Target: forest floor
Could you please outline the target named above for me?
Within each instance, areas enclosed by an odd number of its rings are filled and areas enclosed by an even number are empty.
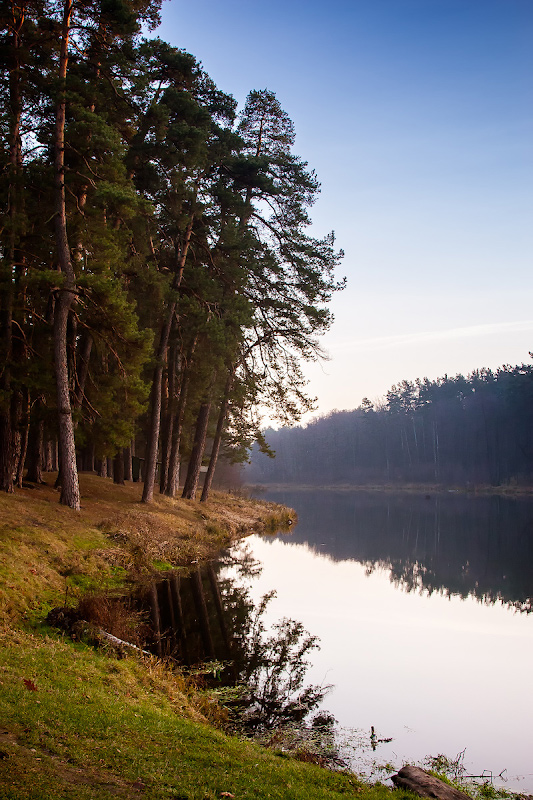
[[[350,773],[332,772],[224,733],[219,726],[225,710],[189,678],[155,656],[122,657],[66,636],[45,623],[50,608],[76,604],[84,594],[122,587],[135,577],[159,572],[208,558],[249,532],[274,530],[288,522],[292,512],[280,506],[215,492],[207,504],[159,497],[149,506],[141,504],[139,484],[117,485],[93,475],[81,475],[82,509],[79,513],[60,505],[52,485],[27,488],[0,497],[0,799],[34,800],[134,798],[195,800],[284,798],[291,800],[338,798],[357,795],[362,800],[384,800],[392,794],[384,785],[367,786]],[[401,790],[394,790],[398,800],[410,796]]]

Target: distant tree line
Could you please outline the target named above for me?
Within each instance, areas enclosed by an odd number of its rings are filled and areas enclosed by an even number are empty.
[[[388,483],[477,484],[499,485],[512,483],[527,484],[533,480],[533,365],[524,364],[513,367],[504,366],[496,370],[480,369],[467,376],[444,377],[434,380],[403,381],[391,388],[382,402],[375,405],[365,398],[359,407],[351,411],[334,411],[313,421],[305,427],[283,428],[264,432],[266,439],[277,455],[273,461],[255,450],[252,462],[246,473],[246,480],[271,483],[350,484]]]
[[[533,613],[531,566],[533,558],[533,524],[530,498],[496,494],[466,493],[458,491],[432,492],[410,492],[390,490],[385,492],[331,490],[326,492],[307,490],[301,491],[285,487],[267,492],[268,500],[297,508],[299,523],[291,532],[291,544],[303,544],[319,555],[337,562],[356,561],[363,565],[368,575],[376,570],[387,572],[395,585],[408,592],[439,593],[447,596],[474,597],[487,604],[500,602],[527,613]]]
[[[40,482],[44,470],[57,468],[62,502],[79,509],[78,469],[95,470],[120,482],[132,477],[132,455],[143,457],[144,501],[152,500],[159,466],[159,490],[172,497],[178,490],[180,461],[188,462],[183,496],[195,497],[202,463],[209,461],[202,499],[206,499],[219,453],[241,461],[254,439],[262,440],[258,409],[269,406],[281,421],[294,422],[310,407],[299,362],[320,356],[318,338],[332,322],[327,306],[332,293],[343,286],[333,278],[341,253],[335,250],[333,234],[319,240],[310,235],[308,211],[320,189],[315,175],[293,151],[294,128],[272,91],[252,91],[239,114],[233,97],[218,90],[193,56],[158,39],[145,39],[140,30],[153,30],[159,20],[160,0],[11,0],[0,5],[0,489],[9,492],[26,480]]]

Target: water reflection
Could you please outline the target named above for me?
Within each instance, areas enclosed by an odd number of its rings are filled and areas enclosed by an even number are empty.
[[[325,491],[319,492],[268,492],[266,498],[297,508],[300,522],[289,538],[291,542],[308,545],[311,549],[336,561],[354,560],[364,565],[369,573],[378,568],[389,570],[391,581],[408,591],[420,590],[430,594],[434,592],[463,597],[472,596],[489,603],[500,601],[527,613],[532,611],[533,583],[533,504],[532,500],[512,499],[498,496],[474,497],[450,493],[429,495]]]
[[[302,627],[321,637],[321,651],[312,651],[310,709],[326,681],[336,685],[327,698],[327,707],[344,727],[365,732],[367,746],[382,764],[419,761],[430,754],[454,757],[465,749],[471,774],[506,769],[510,788],[533,792],[529,730],[533,716],[530,669],[533,658],[531,615],[514,613],[506,605],[530,612],[533,593],[532,502],[493,497],[471,498],[451,494],[431,496],[336,492],[275,492],[266,497],[296,508],[300,522],[293,532],[276,537],[252,536],[218,563],[196,568],[188,575],[170,574],[145,587],[138,600],[151,619],[153,651],[190,666],[211,658],[226,663],[222,678],[246,688],[238,700],[252,732],[300,716],[307,687],[282,680],[285,664],[301,665],[316,644]],[[277,621],[285,616],[303,620],[277,629]],[[331,746],[331,729],[320,732],[320,743]],[[278,596],[265,606],[260,599],[275,588]],[[280,746],[275,733],[266,743]],[[121,635],[99,619],[98,625]],[[313,736],[310,724],[303,733]],[[279,694],[267,694],[272,685]],[[282,650],[285,660],[275,661]]]
[[[267,629],[264,622],[265,613],[274,593],[268,593],[255,604],[250,598],[246,581],[257,577],[260,567],[251,557],[246,546],[225,554],[220,560],[192,568],[189,574],[171,573],[141,589],[137,598],[142,608],[150,608],[151,626],[151,640],[146,643],[158,655],[170,658],[182,665],[203,665],[207,662],[218,662],[213,671],[217,684],[239,688],[227,701],[232,713],[233,724],[240,730],[256,734],[303,722],[320,704],[330,687],[305,684],[309,653],[318,647],[317,638],[309,634],[300,622],[284,617]],[[323,719],[319,726],[325,734]]]
[[[383,493],[326,491],[268,492],[265,497],[294,507],[300,522],[291,534],[274,537],[254,537],[250,544],[265,569],[254,590],[259,593],[274,585],[279,593],[271,612],[277,617],[287,608],[321,639],[321,651],[314,657],[309,679],[331,681],[335,686],[326,704],[342,726],[379,731],[379,738],[393,737],[391,744],[381,743],[379,757],[400,767],[403,762],[419,762],[429,755],[444,754],[452,759],[465,749],[468,771],[476,776],[489,769],[495,776],[505,769],[509,789],[533,792],[530,745],[533,710],[529,670],[533,658],[532,615],[514,610],[530,612],[533,598],[532,519],[533,503],[529,500],[443,494],[435,496]]]
[[[231,619],[223,607],[219,582],[213,564],[202,567],[198,566],[188,575],[173,573],[161,580],[152,582],[141,594],[141,598],[150,609],[152,625],[152,647],[159,656],[169,656],[187,666],[209,660],[230,660],[232,656],[232,641],[238,615]],[[241,596],[241,606],[245,606],[245,599]]]

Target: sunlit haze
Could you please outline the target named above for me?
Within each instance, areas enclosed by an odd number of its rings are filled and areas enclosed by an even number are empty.
[[[193,53],[221,89],[234,95],[242,107],[249,89],[272,89],[297,127],[296,151],[317,171],[323,190],[311,214],[317,236],[334,230],[345,257],[339,276],[347,275],[348,288],[331,303],[336,322],[322,342],[331,359],[324,364],[306,366],[310,393],[318,397],[318,412],[358,406],[364,396],[379,398],[398,380],[467,373],[476,368],[527,362],[532,348],[533,228],[533,2],[526,0],[332,0],[328,2],[218,0],[166,1],[159,36]]]

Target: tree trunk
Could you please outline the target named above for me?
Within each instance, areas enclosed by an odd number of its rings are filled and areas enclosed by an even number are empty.
[[[60,502],[76,510],[80,510],[80,499],[76,460],[74,437],[74,429],[71,410],[69,391],[66,344],[66,332],[70,301],[61,302],[61,297],[70,298],[69,294],[62,294],[56,306],[56,311],[54,323],[54,353],[58,411],[59,417],[59,451],[61,479],[61,491]]]
[[[124,476],[125,472],[124,467],[124,461],[123,452],[121,449],[117,454],[114,459],[113,470],[113,479],[115,484],[124,485],[125,481]]]
[[[208,468],[206,475],[202,492],[200,502],[206,502],[208,498],[218,458],[222,436],[223,429],[226,417],[234,374],[234,368],[230,368],[228,375],[221,405]]]
[[[28,467],[26,481],[42,484],[43,482],[44,440],[44,420],[41,416],[42,398],[38,398],[34,407],[35,418],[30,429],[30,445],[28,455]]]
[[[195,431],[194,444],[189,461],[187,474],[182,495],[186,499],[194,499],[198,485],[202,460],[206,442],[211,403],[211,399],[201,404],[197,419]]]
[[[12,35],[12,57],[9,72],[9,146],[10,150],[9,215],[11,228],[8,260],[2,262],[0,276],[0,343],[2,359],[2,368],[0,372],[0,392],[4,398],[0,408],[0,490],[10,493],[14,491],[13,477],[15,470],[15,451],[14,447],[15,427],[13,416],[13,404],[11,400],[12,386],[11,374],[13,353],[13,323],[14,279],[16,252],[16,226],[20,203],[19,178],[22,171],[22,160],[20,126],[22,107],[20,89],[20,51],[21,45],[20,34],[24,19],[24,12],[20,12],[18,18],[16,8],[13,4]]]
[[[77,359],[76,370],[76,389],[74,395],[73,407],[77,409],[81,408],[84,399],[85,387],[89,369],[89,364],[93,341],[92,335],[86,330],[82,336]]]
[[[7,402],[5,407],[0,412],[0,490],[10,493],[14,491],[13,477],[15,464],[14,463],[14,449],[11,408],[11,402]],[[10,390],[10,381],[4,376],[1,387],[5,392]]]
[[[185,396],[183,392],[183,384],[180,391],[180,397],[176,414],[173,422],[172,431],[172,438],[171,449],[168,467],[168,472],[165,492],[166,496],[175,497],[179,488],[180,454],[181,437],[185,400]]]
[[[59,444],[56,436],[51,442],[52,469],[51,471],[59,471]]]
[[[169,468],[172,449],[173,431],[176,409],[176,390],[178,366],[177,349],[176,345],[171,347],[167,373],[166,390],[163,394],[162,401],[163,406],[162,415],[162,435],[161,458],[160,483],[160,493],[168,494]],[[166,398],[166,403],[163,402]]]
[[[163,369],[167,351],[169,338],[177,302],[172,302],[168,311],[167,319],[162,328],[157,355],[157,360],[153,376],[151,394],[150,428],[145,455],[144,483],[142,501],[146,503],[152,502],[154,491],[159,443],[159,436],[161,417],[161,398]]]
[[[16,476],[16,483],[19,488],[22,488],[23,480],[23,476],[28,447],[30,424],[30,412],[31,408],[30,401],[30,394],[28,389],[26,389],[23,401],[24,409],[21,416],[20,445],[20,450],[18,460]]]
[[[52,442],[48,436],[45,424],[44,436],[43,449],[43,472],[52,472]]]
[[[180,454],[181,435],[186,401],[190,382],[192,357],[197,344],[198,336],[196,336],[189,351],[186,364],[182,368],[182,372],[177,406],[172,428],[172,444],[169,462],[166,494],[171,497],[175,497],[178,491],[179,486]]]
[[[124,479],[128,481],[132,481],[132,448],[133,447],[129,446],[123,449],[124,469]]]
[[[57,397],[61,470],[61,488],[60,503],[67,505],[75,510],[80,510],[80,497],[75,450],[74,429],[70,399],[69,384],[67,342],[67,331],[69,312],[76,295],[76,280],[71,260],[67,232],[64,172],[64,139],[66,108],[66,100],[65,87],[68,63],[68,48],[72,7],[72,0],[65,0],[63,12],[59,76],[60,90],[56,110],[56,117],[54,147],[55,153],[55,224],[58,264],[64,280],[56,301],[54,316],[54,363]]]
[[[85,469],[89,472],[94,472],[95,468],[95,447],[94,442],[91,441],[86,448],[85,455]]]
[[[172,301],[169,308],[166,321],[162,327],[159,345],[157,353],[151,392],[151,407],[150,424],[144,464],[144,482],[142,502],[148,503],[153,500],[159,443],[159,437],[161,417],[161,400],[162,374],[167,352],[170,333],[176,309],[176,301]],[[178,259],[178,267],[173,284],[173,289],[177,290],[180,286],[190,241],[194,219],[194,212],[188,224],[182,249]]]
[[[3,269],[0,297],[0,330],[3,361],[3,367],[0,371],[0,391],[4,396],[0,409],[0,490],[9,493],[14,491],[13,477],[15,465],[13,411],[11,379],[12,341],[13,290],[11,269]]]

